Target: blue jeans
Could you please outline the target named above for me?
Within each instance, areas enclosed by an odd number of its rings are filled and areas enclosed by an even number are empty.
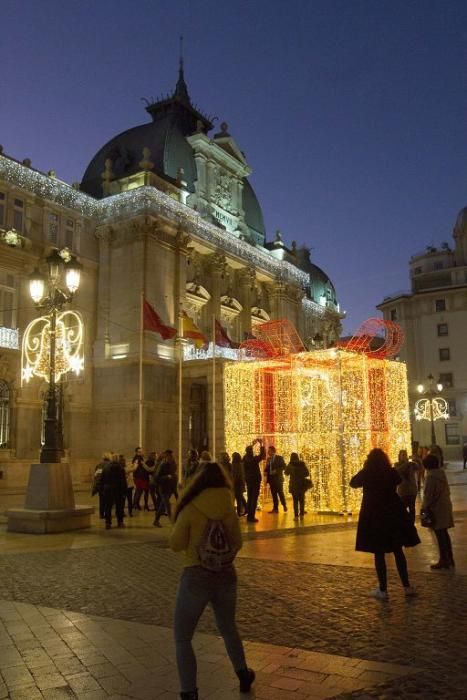
[[[193,692],[197,687],[197,663],[192,644],[193,635],[199,620],[206,606],[210,603],[214,613],[218,630],[223,638],[226,649],[235,671],[247,668],[242,642],[235,622],[237,587],[237,578],[233,565],[218,573],[211,572],[199,566],[185,567],[178,586],[174,620],[174,631],[178,672],[182,692]]]

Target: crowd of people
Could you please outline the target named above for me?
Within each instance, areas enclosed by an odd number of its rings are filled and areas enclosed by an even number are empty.
[[[256,673],[247,665],[243,644],[236,625],[237,576],[233,562],[243,543],[239,523],[242,516],[252,523],[258,522],[256,514],[263,476],[270,489],[273,513],[288,509],[284,489],[284,476],[289,476],[289,491],[292,497],[295,520],[305,516],[305,493],[313,486],[308,468],[295,451],[291,454],[288,464],[271,444],[266,451],[262,440],[258,438],[246,448],[245,454],[221,452],[217,463],[208,452],[189,451],[180,480],[172,450],[153,452],[145,459],[142,449],[138,446],[130,464],[121,455],[106,453],[95,470],[93,492],[99,495],[100,515],[110,529],[114,507],[118,526],[123,527],[126,505],[129,517],[137,510],[154,510],[154,525],[160,527],[160,518],[166,514],[172,521],[169,543],[174,552],[184,552],[185,566],[178,585],[174,621],[176,656],[182,700],[197,700],[197,664],[192,642],[198,621],[207,605],[212,606],[218,628],[239,681],[241,692],[250,692]],[[450,494],[440,449],[435,447],[408,457],[407,451],[401,450],[394,466],[381,448],[372,449],[360,471],[351,478],[350,487],[364,489],[357,530],[356,550],[373,553],[378,586],[370,595],[382,601],[388,600],[386,554],[393,554],[405,595],[412,598],[417,592],[410,582],[404,548],[417,546],[420,542],[416,526],[416,499],[421,490],[421,524],[432,529],[438,543],[440,560],[431,566],[433,570],[455,568],[449,531],[454,525]]]
[[[154,526],[161,527],[161,516],[171,517],[172,505],[171,501],[178,498],[178,488],[186,485],[205,464],[212,462],[211,454],[207,451],[198,452],[193,449],[189,450],[186,461],[183,466],[180,483],[177,466],[172,449],[159,453],[153,451],[145,458],[142,448],[138,446],[130,463],[124,456],[108,452],[104,453],[101,461],[95,468],[92,491],[93,495],[98,494],[100,518],[105,520],[107,530],[111,528],[114,509],[118,527],[124,527],[124,516],[133,517],[134,511],[155,511]],[[288,465],[272,444],[267,451],[259,438],[246,448],[245,454],[220,452],[219,463],[228,475],[236,506],[237,515],[252,523],[258,523],[256,515],[263,476],[272,496],[273,505],[271,513],[279,513],[279,502],[286,513],[287,505],[284,489],[284,475],[289,476],[289,491],[292,496],[295,520],[299,520],[305,516],[305,493],[312,485],[308,468],[296,453],[291,453]],[[260,463],[266,459],[263,475]]]

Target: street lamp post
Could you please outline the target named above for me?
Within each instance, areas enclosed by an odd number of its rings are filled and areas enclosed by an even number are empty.
[[[47,276],[43,275],[37,268],[30,276],[29,287],[30,294],[37,308],[44,311],[49,321],[49,364],[48,381],[49,385],[46,398],[46,413],[44,421],[44,443],[41,450],[40,457],[40,463],[55,463],[60,462],[63,455],[62,421],[57,417],[57,370],[56,363],[57,341],[57,313],[61,311],[64,305],[71,301],[80,284],[80,272],[82,267],[66,248],[60,251],[55,250],[46,258],[47,268]],[[64,270],[65,276],[66,291],[59,286],[59,282]]]
[[[449,418],[447,403],[442,397],[436,395],[443,390],[443,385],[439,382],[435,383],[434,376],[430,373],[427,378],[428,380],[428,385],[420,384],[417,387],[417,391],[425,397],[417,401],[415,408],[415,415],[417,420],[424,420],[429,419],[431,424],[431,444],[436,446],[435,420],[439,418]]]

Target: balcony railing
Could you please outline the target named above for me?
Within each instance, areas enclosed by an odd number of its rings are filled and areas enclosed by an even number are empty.
[[[19,333],[18,329],[13,329],[4,327],[0,327],[0,347],[12,349],[19,349]]]

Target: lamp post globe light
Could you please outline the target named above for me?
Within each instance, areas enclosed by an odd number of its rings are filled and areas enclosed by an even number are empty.
[[[28,379],[32,373],[43,377],[49,382],[46,398],[46,412],[44,420],[44,443],[41,448],[40,463],[59,463],[63,455],[63,445],[62,424],[57,415],[57,399],[56,390],[57,380],[69,369],[77,369],[77,364],[72,362],[73,354],[69,352],[70,333],[65,327],[60,317],[63,307],[72,301],[74,295],[79,288],[82,265],[65,248],[59,252],[56,248],[45,259],[47,274],[43,275],[37,267],[29,278],[29,293],[36,306],[44,315],[37,321],[45,321],[37,345],[39,349],[38,356],[27,365]],[[63,274],[65,279],[65,289],[59,285]],[[25,341],[29,330],[36,322],[32,322],[25,333]],[[57,353],[59,346],[61,355],[59,360]],[[64,363],[64,358],[69,360],[68,364]]]
[[[445,399],[438,395],[443,389],[443,385],[439,382],[435,383],[434,376],[430,373],[427,378],[428,385],[420,384],[417,385],[417,392],[424,396],[416,402],[414,411],[416,420],[430,420],[431,426],[431,443],[434,447],[436,444],[435,421],[438,419],[449,419],[448,405]]]

